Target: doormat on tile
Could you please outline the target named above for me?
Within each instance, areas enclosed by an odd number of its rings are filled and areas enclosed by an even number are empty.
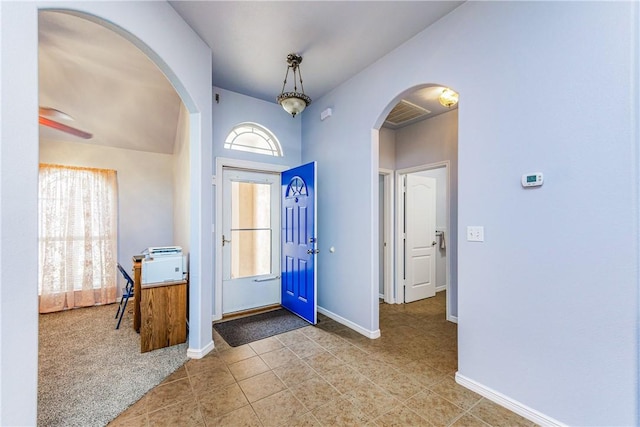
[[[258,314],[236,319],[213,324],[213,327],[231,347],[235,347],[256,341],[303,327],[310,324],[306,321],[285,309],[279,309],[272,311]]]

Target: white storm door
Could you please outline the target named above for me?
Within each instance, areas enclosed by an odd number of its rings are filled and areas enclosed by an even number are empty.
[[[436,220],[436,182],[434,178],[408,174],[406,178],[405,205],[405,231],[406,235],[405,258],[405,302],[410,302],[434,296],[435,292],[435,260],[436,240],[435,236]]]
[[[222,244],[223,281],[222,286],[222,310],[224,314],[266,306],[280,303],[280,174],[229,169],[225,168],[223,172],[223,238],[217,243]]]

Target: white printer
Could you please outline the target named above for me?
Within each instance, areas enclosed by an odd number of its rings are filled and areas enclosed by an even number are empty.
[[[182,248],[178,246],[167,246],[165,247],[149,247],[142,252],[143,257],[142,261],[141,284],[179,281],[184,279],[186,274],[186,258],[182,253]]]

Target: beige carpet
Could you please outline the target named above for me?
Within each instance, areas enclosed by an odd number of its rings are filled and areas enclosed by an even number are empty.
[[[117,305],[113,304],[42,315],[39,322],[39,374],[38,397],[38,426],[103,426],[136,401],[186,361],[187,343],[145,353],[140,353],[140,337],[132,328],[131,304],[127,306],[127,310],[119,330],[115,330]]]

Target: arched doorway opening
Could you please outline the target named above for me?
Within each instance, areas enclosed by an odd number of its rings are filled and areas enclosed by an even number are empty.
[[[121,264],[127,271],[131,271],[131,258],[145,247],[179,245],[188,253],[190,247],[188,210],[175,208],[189,205],[189,115],[179,95],[166,77],[149,57],[126,38],[109,28],[82,15],[42,9],[39,13],[39,100],[41,121],[39,140],[40,163],[86,168],[115,170],[117,174],[117,207],[111,216],[117,218],[114,233],[117,243],[109,253],[116,253],[105,265]],[[124,281],[111,267],[103,274],[98,268],[90,275],[107,276],[104,281],[112,297],[95,302],[103,304],[112,302],[113,296],[120,296]],[[40,273],[49,278],[50,291],[41,276],[40,292],[52,295],[61,289],[81,286],[77,279],[67,279],[65,287],[45,273]],[[93,305],[91,300],[67,303],[66,308]],[[89,134],[80,139],[65,126],[81,129]],[[57,268],[69,271],[69,262],[60,262]],[[61,307],[43,308],[41,295],[41,312],[55,311]],[[73,269],[84,269],[82,264]],[[75,232],[77,238],[84,233]]]
[[[38,127],[36,119],[38,108],[38,11],[51,8],[38,3],[19,2],[2,6],[3,33],[11,34],[10,49],[2,49],[3,98],[2,154],[3,198],[2,217],[4,226],[2,235],[3,251],[3,282],[23,285],[3,286],[2,317],[21,328],[3,328],[2,359],[9,362],[2,364],[2,386],[15,392],[2,397],[2,422],[13,425],[36,425],[37,399],[37,353],[38,349],[37,284],[37,237]],[[189,207],[191,247],[190,256],[190,298],[193,303],[190,309],[189,357],[202,357],[214,347],[211,338],[211,291],[207,284],[211,282],[212,235],[201,231],[210,229],[212,196],[210,182],[212,164],[211,147],[211,50],[180,18],[169,4],[155,2],[121,3],[116,7],[102,3],[85,2],[63,7],[70,13],[79,13],[100,18],[105,24],[126,34],[130,40],[148,54],[167,76],[180,95],[189,113],[190,129],[190,169],[191,203]]]
[[[379,173],[378,211],[379,249],[379,270],[378,291],[381,300],[388,304],[400,304],[425,297],[423,292],[416,295],[406,295],[405,290],[412,279],[421,286],[427,281],[436,292],[446,292],[446,319],[457,323],[457,148],[458,112],[457,105],[443,105],[438,98],[448,86],[440,84],[425,84],[409,88],[394,98],[380,115],[373,130],[374,156],[377,150]],[[434,201],[435,213],[434,224],[427,230],[422,228],[424,215],[419,214],[412,229],[407,220],[411,218],[410,212],[418,208],[407,192],[406,180],[422,176],[431,176],[436,184]],[[423,233],[424,244],[406,233]],[[408,244],[415,248],[413,259]],[[429,263],[422,262],[429,259]]]
[[[213,346],[210,326],[211,293],[203,292],[202,283],[208,280],[199,270],[203,244],[207,237],[198,232],[203,214],[198,206],[208,204],[199,195],[203,177],[201,158],[203,136],[211,132],[202,131],[201,108],[165,60],[143,41],[130,32],[94,15],[67,10],[38,10],[40,42],[39,102],[51,108],[68,113],[75,118],[78,127],[86,127],[94,137],[87,143],[65,139],[65,133],[50,133],[50,129],[41,127],[39,157],[40,162],[113,169],[118,171],[119,190],[118,263],[131,267],[131,256],[150,246],[178,245],[190,256],[194,273],[191,278],[191,297],[189,348],[181,351],[195,358],[204,356]],[[42,46],[47,43],[63,67],[56,71]]]
[[[175,44],[175,36],[169,31],[158,32],[135,19],[129,20],[131,16],[142,13],[167,21],[166,25],[183,28],[185,22],[175,18],[175,12],[168,6],[152,4],[141,5],[111,9],[102,9],[88,4],[80,10],[53,8],[42,8],[37,11],[55,11],[77,16],[100,25],[120,35],[140,50],[162,73],[170,83],[184,105],[186,127],[185,146],[189,148],[182,160],[182,168],[186,171],[181,178],[182,184],[188,187],[181,195],[184,199],[181,208],[187,226],[181,231],[189,241],[190,300],[195,303],[189,305],[189,357],[195,358],[204,357],[213,347],[210,326],[212,297],[210,288],[205,285],[211,281],[212,273],[211,259],[212,235],[201,232],[202,227],[212,222],[211,190],[208,185],[212,167],[211,147],[208,142],[211,136],[211,108],[210,61],[200,59],[202,53],[211,51],[195,34],[176,31],[184,42],[182,46]]]

